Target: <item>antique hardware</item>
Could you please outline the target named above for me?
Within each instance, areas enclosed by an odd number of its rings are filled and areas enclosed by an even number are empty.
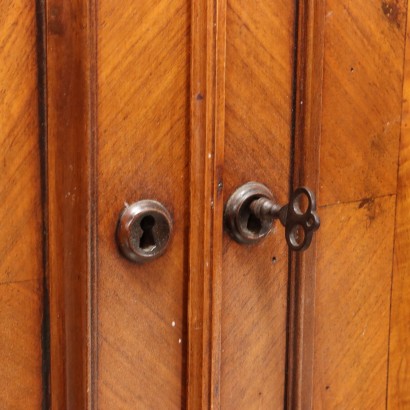
[[[172,230],[172,219],[170,214],[166,208],[160,203],[154,200],[141,200],[130,205],[126,205],[119,217],[116,234],[117,242],[121,253],[129,260],[136,263],[144,263],[159,257],[164,253],[168,245]]]
[[[307,187],[299,187],[292,194],[289,203],[283,206],[277,204],[271,191],[263,184],[256,182],[248,182],[237,189],[228,200],[225,210],[225,223],[231,236],[239,243],[248,244],[257,243],[271,232],[274,220],[278,219],[285,228],[285,235],[287,243],[291,250],[300,251],[307,249],[310,245],[314,232],[320,227],[320,221],[316,211],[316,203],[314,194]]]

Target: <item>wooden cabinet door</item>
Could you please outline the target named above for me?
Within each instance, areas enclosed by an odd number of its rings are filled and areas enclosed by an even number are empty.
[[[49,0],[37,4],[37,51],[42,172],[44,237],[43,406],[66,409],[206,409],[301,409],[406,408],[409,404],[409,375],[405,368],[409,359],[408,268],[408,105],[402,110],[403,87],[407,99],[408,76],[404,76],[407,0],[373,2],[342,0],[195,0],[98,0]],[[252,180],[267,185],[279,203],[285,205],[296,186],[308,185],[317,195],[321,227],[307,252],[289,253],[283,227],[277,222],[272,233],[256,245],[240,245],[232,239],[224,226],[224,206],[237,187]],[[174,228],[167,251],[160,258],[140,265],[121,256],[116,239],[117,222],[123,208],[141,199],[157,199],[170,211]]]
[[[228,195],[240,184],[254,178],[272,187],[282,204],[289,194],[291,160],[295,6],[284,0],[277,3],[218,2],[215,9],[210,2],[126,1],[120,5],[112,1],[64,3],[54,0],[47,3],[47,60],[48,100],[51,317],[51,377],[52,405],[78,408],[88,403],[97,408],[198,408],[215,407],[284,406],[285,387],[288,254],[283,235],[276,235],[257,247],[244,247],[232,242],[223,231],[224,192]],[[124,205],[143,199],[157,199],[171,211],[174,229],[167,253],[160,258],[147,264],[133,264],[120,255],[115,239],[116,224]]]
[[[406,352],[391,352],[392,339],[389,332],[398,325],[391,309],[397,302],[397,294],[392,291],[392,286],[397,286],[397,273],[402,267],[394,266],[393,259],[395,211],[397,200],[397,184],[402,96],[403,66],[406,22],[406,1],[376,3],[327,1],[323,31],[324,41],[323,67],[319,194],[323,227],[317,239],[314,351],[312,406],[317,409],[340,408],[405,408],[409,406],[408,394],[403,390],[390,395],[392,387],[402,384],[404,379],[397,379],[397,368],[389,367],[389,347],[391,364]],[[397,234],[402,228],[403,220],[397,220]],[[385,82],[387,76],[390,80],[388,87]]]

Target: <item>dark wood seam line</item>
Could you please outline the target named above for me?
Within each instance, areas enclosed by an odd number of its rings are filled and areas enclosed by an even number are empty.
[[[187,407],[189,370],[188,365],[189,350],[188,349],[189,325],[188,313],[189,307],[190,264],[189,253],[185,251],[183,262],[182,296],[182,324],[181,333],[182,343],[181,367],[182,365],[180,390],[181,398],[181,410],[185,410]],[[186,88],[186,92],[188,97],[186,102],[185,113],[187,120],[185,124],[186,136],[189,142],[185,144],[185,155],[188,160],[188,181],[190,181],[190,165],[191,157],[190,153],[191,137],[191,124],[192,120],[190,111],[191,105],[191,99],[193,94],[191,80],[191,54],[193,39],[191,23],[188,30],[186,47],[187,51],[186,60],[186,64],[189,69],[186,78],[187,83]],[[183,238],[183,246],[185,250],[189,250],[190,236],[189,224],[186,224],[184,229]],[[187,204],[188,220],[191,221],[190,199],[190,187],[188,184],[185,194],[185,200]],[[189,17],[189,21],[192,22],[193,7],[190,3]]]
[[[50,365],[51,361],[50,350],[50,315],[49,294],[48,271],[48,170],[47,159],[48,155],[47,130],[47,89],[46,80],[47,76],[46,31],[46,21],[45,0],[36,0],[35,4],[36,24],[37,75],[38,103],[38,119],[39,123],[38,128],[39,135],[38,140],[40,156],[41,221],[42,261],[42,268],[43,272],[42,281],[42,311],[41,334],[42,374],[42,410],[48,410],[51,404],[50,379]]]
[[[212,108],[211,112],[212,124],[211,128],[212,132],[212,143],[211,147],[212,157],[212,165],[210,174],[211,182],[210,186],[211,192],[210,200],[215,201],[214,195],[215,189],[215,168],[216,154],[215,150],[216,144],[217,133],[216,124],[216,113],[217,107],[216,103],[217,95],[217,54],[218,50],[217,37],[218,15],[218,1],[214,0],[212,3],[213,10],[212,45],[211,49],[213,54],[211,58],[212,64],[212,102],[211,100]],[[213,322],[215,319],[213,315],[214,311],[214,258],[214,248],[213,244],[215,239],[214,224],[215,217],[213,208],[211,208],[210,229],[211,231],[209,237],[211,250],[210,248],[209,273],[209,299],[210,303],[208,305],[209,313],[209,337],[211,353],[209,357],[208,368],[208,378],[209,382],[208,397],[208,403],[212,406],[212,400],[214,391],[213,380],[213,360],[215,347],[213,343],[214,332],[213,331]],[[206,204],[206,206],[210,206],[212,204]]]
[[[342,205],[346,205],[358,203],[363,202],[369,202],[380,199],[392,197],[396,196],[396,195],[395,191],[394,193],[389,193],[376,196],[369,197],[365,197],[360,199],[356,199],[347,201],[333,202],[328,204],[320,205],[317,207],[320,209],[324,209],[335,206]]]
[[[16,280],[4,281],[0,281],[0,286],[15,285],[27,283],[31,283],[33,284],[43,280],[43,276],[41,276],[41,277],[33,279],[26,279]],[[41,308],[42,310],[42,307]]]
[[[88,282],[89,306],[87,310],[87,318],[88,326],[87,330],[89,342],[87,355],[88,367],[87,383],[90,389],[87,401],[90,410],[94,408],[98,408],[98,391],[97,387],[98,373],[98,283],[97,266],[98,268],[98,228],[97,224],[98,218],[98,112],[98,35],[97,31],[98,27],[98,0],[90,0],[88,13],[89,54],[89,88],[89,120],[90,128],[89,132],[90,144],[90,167],[89,194],[90,205],[89,206],[89,224],[90,234],[89,253],[90,261]]]
[[[394,217],[392,259],[390,290],[389,322],[387,351],[386,386],[386,395],[385,408],[388,409],[389,387],[390,350],[391,334],[392,310],[393,283],[394,277],[394,268],[396,244],[397,226],[397,210],[399,193],[398,191],[399,185],[400,163],[401,152],[402,134],[403,108],[403,102],[405,78],[406,73],[405,69],[406,65],[407,45],[408,21],[408,2],[407,4],[406,11],[404,39],[404,46],[402,70],[401,101],[400,124],[399,149],[397,159],[397,165],[395,202]]]
[[[299,36],[300,0],[295,0],[294,7],[294,25],[293,29],[294,37],[293,61],[292,86],[291,118],[290,153],[289,176],[288,188],[289,186],[288,196],[290,197],[292,191],[295,171],[295,158],[297,110],[296,108],[298,91],[298,67]],[[290,330],[289,326],[291,322],[291,292],[292,256],[290,251],[288,251],[288,274],[287,297],[287,309],[286,332],[285,372],[284,393],[284,409],[288,408],[290,396],[288,397],[289,378],[291,377],[289,366],[289,359],[290,352],[293,348],[293,342],[290,338]]]

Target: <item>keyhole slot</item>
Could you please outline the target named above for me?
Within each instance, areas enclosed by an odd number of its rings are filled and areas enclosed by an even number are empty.
[[[255,234],[259,234],[262,228],[262,225],[261,220],[252,213],[250,213],[248,218],[247,225],[247,229],[251,232]]]
[[[141,249],[147,252],[153,251],[156,246],[155,237],[154,239],[153,229],[155,225],[155,221],[154,216],[148,215],[141,219],[140,224],[141,229],[142,227],[143,233],[141,237],[139,245]]]

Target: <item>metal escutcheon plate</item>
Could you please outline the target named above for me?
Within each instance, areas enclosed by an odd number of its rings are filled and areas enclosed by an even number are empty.
[[[225,225],[232,238],[238,242],[244,244],[251,244],[256,243],[268,235],[272,228],[273,220],[266,219],[262,220],[253,216],[250,211],[250,205],[252,201],[264,197],[274,201],[273,193],[263,184],[256,182],[248,182],[237,189],[231,196],[227,202],[224,215]]]
[[[144,263],[157,258],[163,254],[167,249],[172,231],[172,221],[171,216],[167,209],[159,202],[154,200],[142,200],[125,207],[120,216],[117,227],[116,236],[118,245],[121,252],[126,258],[135,263]]]

